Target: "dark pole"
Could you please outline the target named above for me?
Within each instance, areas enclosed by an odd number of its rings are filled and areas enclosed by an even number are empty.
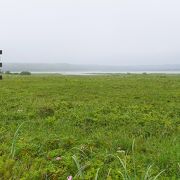
[[[0,59],[0,80],[2,80],[2,67],[1,56]],[[2,54],[2,50],[0,50],[0,57]]]

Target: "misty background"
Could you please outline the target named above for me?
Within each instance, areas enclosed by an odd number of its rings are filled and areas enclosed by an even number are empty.
[[[3,49],[3,64],[11,63],[11,67],[19,63],[59,63],[74,64],[78,66],[83,63],[86,66],[96,64],[105,66],[106,65],[118,66],[161,65],[175,64],[175,66],[180,63],[180,0],[153,0],[149,1],[141,0],[66,0],[31,0],[27,1],[21,0],[0,0],[0,49]]]

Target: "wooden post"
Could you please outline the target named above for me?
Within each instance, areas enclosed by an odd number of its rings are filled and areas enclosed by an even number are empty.
[[[2,80],[2,67],[1,56],[0,59],[0,80]],[[0,50],[0,57],[2,54],[2,50]]]

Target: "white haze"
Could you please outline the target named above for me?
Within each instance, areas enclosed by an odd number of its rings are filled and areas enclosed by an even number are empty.
[[[0,0],[0,49],[4,49],[3,62],[44,63],[61,63],[84,64],[101,64],[124,65],[173,64],[180,64],[180,0]]]

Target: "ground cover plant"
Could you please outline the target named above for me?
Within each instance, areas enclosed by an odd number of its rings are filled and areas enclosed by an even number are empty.
[[[126,75],[72,76],[51,75],[34,75],[28,76],[10,75],[6,75],[3,81],[0,81],[0,179],[50,179],[54,180],[59,179],[97,179],[101,180],[122,179],[145,179],[180,179],[180,173],[180,75],[138,75],[128,74]]]

